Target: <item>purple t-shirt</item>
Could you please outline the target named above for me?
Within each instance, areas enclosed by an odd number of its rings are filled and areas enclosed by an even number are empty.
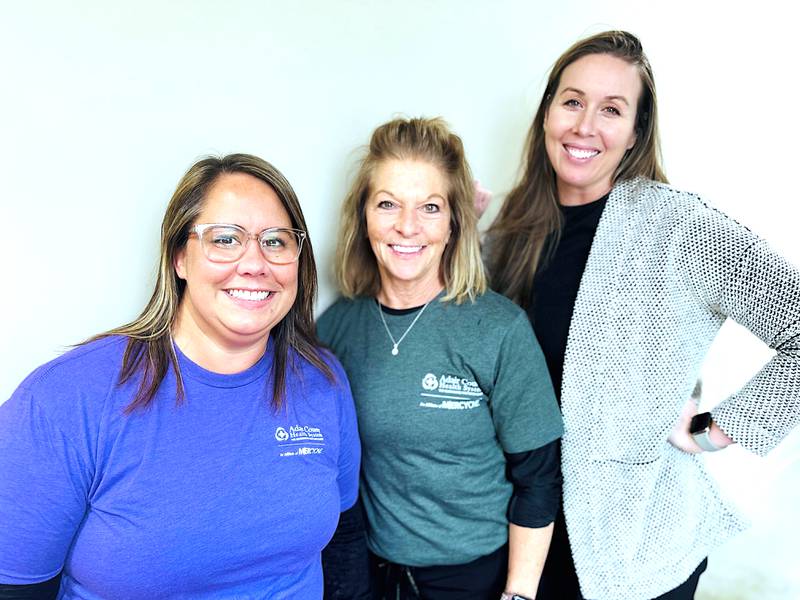
[[[60,598],[322,598],[321,550],[333,534],[340,511],[351,507],[357,496],[360,451],[353,401],[340,363],[329,359],[338,383],[330,383],[319,370],[299,358],[300,373],[288,369],[285,405],[278,413],[271,406],[271,349],[250,370],[225,376],[204,370],[177,351],[187,399],[178,407],[175,402],[175,379],[170,369],[150,408],[123,415],[138,382],[117,385],[126,339],[115,336],[81,346],[35,370],[0,408],[0,583],[27,584],[48,580],[64,569]]]

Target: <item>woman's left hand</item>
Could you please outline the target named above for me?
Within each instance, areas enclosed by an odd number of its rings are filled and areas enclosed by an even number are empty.
[[[692,419],[698,412],[698,405],[695,399],[690,397],[685,404],[668,440],[673,446],[685,452],[693,454],[700,453],[703,451],[697,444],[690,433],[690,424]]]
[[[692,454],[696,454],[704,451],[695,441],[690,432],[691,419],[698,413],[698,407],[697,402],[694,398],[690,398],[686,403],[683,408],[677,422],[668,438],[669,443],[675,447],[683,451]],[[710,440],[718,449],[722,449],[735,442],[723,432],[716,423],[712,422],[709,434]]]

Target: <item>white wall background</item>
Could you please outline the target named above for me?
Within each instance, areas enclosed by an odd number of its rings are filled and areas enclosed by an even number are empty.
[[[30,370],[85,337],[134,318],[149,297],[157,254],[158,230],[164,207],[181,174],[202,154],[247,151],[273,161],[293,183],[303,204],[321,268],[321,309],[336,296],[329,272],[340,203],[355,154],[375,126],[397,114],[444,116],[462,137],[476,175],[501,198],[514,179],[525,134],[550,63],[580,36],[609,28],[626,28],[641,36],[656,71],[667,172],[674,185],[698,192],[772,241],[795,262],[800,264],[800,243],[797,239],[797,146],[800,135],[797,32],[786,2],[767,0],[738,9],[736,3],[683,1],[660,4],[629,0],[577,0],[567,3],[521,1],[419,0],[373,2],[355,0],[112,2],[104,0],[2,2],[0,8],[0,201],[3,309],[0,324],[0,402]],[[800,489],[800,438],[796,433],[766,461],[730,449],[712,464],[724,486],[754,519],[754,528],[714,556],[702,586],[702,598],[783,598],[800,595],[800,576],[793,541],[800,536],[795,507]],[[709,404],[734,391],[770,354],[736,326],[725,327],[704,372]]]

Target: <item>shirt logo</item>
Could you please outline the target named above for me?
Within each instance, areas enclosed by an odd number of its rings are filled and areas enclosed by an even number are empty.
[[[436,376],[432,373],[427,373],[424,377],[422,381],[422,386],[424,390],[431,391],[438,389],[438,380]]]
[[[306,426],[296,425],[289,428],[289,437],[292,442],[311,441],[324,442],[324,438],[320,428],[306,425]]]
[[[283,427],[278,427],[275,432],[275,436],[280,450],[279,454],[281,457],[294,456],[303,456],[323,454],[325,444],[324,435],[319,427],[308,425],[302,425],[298,424],[290,426],[288,430]]]
[[[481,399],[485,396],[475,380],[447,374],[443,374],[437,377],[434,373],[428,373],[422,378],[421,385],[423,390],[419,395],[425,399],[420,401],[419,406],[425,408],[430,408],[450,410],[471,410],[479,407]]]

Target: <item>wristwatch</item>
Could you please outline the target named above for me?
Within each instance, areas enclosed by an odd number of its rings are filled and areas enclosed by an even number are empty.
[[[711,440],[709,435],[713,421],[710,412],[704,412],[694,416],[691,421],[689,430],[695,442],[705,451],[712,452],[723,449],[714,444]]]
[[[521,595],[519,595],[514,593],[502,592],[500,600],[533,600],[529,598]]]

